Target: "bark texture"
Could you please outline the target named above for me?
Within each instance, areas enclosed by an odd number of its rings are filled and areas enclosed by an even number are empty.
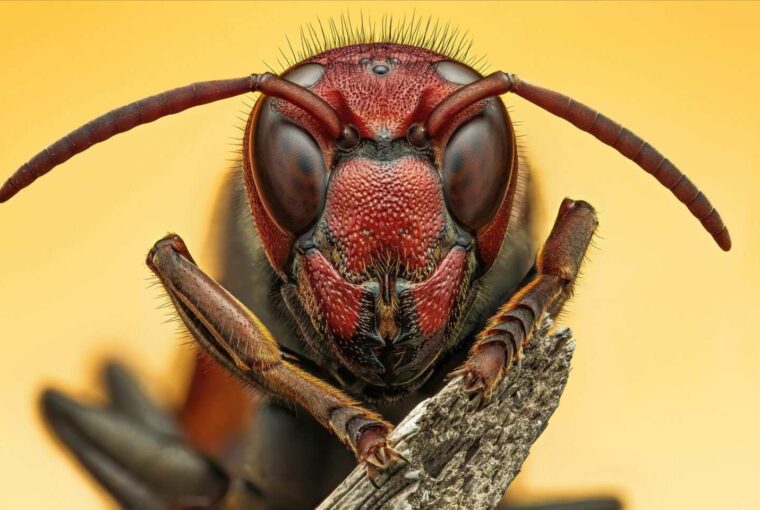
[[[364,467],[357,467],[318,508],[322,510],[355,509],[490,509],[495,508],[527,457],[530,448],[545,428],[550,417],[558,405],[567,380],[575,344],[568,328],[549,334],[552,324],[547,316],[525,351],[521,366],[514,366],[496,389],[490,402],[479,407],[464,394],[459,379],[452,380],[438,394],[420,403],[391,433],[390,442],[410,463],[399,462],[384,473],[368,479]]]

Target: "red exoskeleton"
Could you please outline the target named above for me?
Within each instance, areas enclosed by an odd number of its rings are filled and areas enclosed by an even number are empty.
[[[312,54],[279,76],[269,73],[191,84],[117,108],[65,136],[23,165],[0,189],[0,203],[78,153],[117,134],[192,107],[251,92],[262,93],[247,121],[241,155],[242,187],[230,190],[245,196],[255,230],[242,223],[230,222],[230,268],[219,284],[198,268],[184,242],[174,234],[157,241],[146,261],[164,287],[185,326],[206,353],[240,381],[272,397],[257,407],[252,436],[236,454],[238,463],[209,460],[184,443],[175,424],[149,402],[117,366],[108,371],[112,402],[108,409],[90,408],[51,390],[43,396],[43,410],[54,431],[124,506],[134,508],[172,507],[295,508],[314,506],[351,467],[324,430],[334,434],[368,469],[383,469],[399,455],[385,439],[402,412],[437,389],[446,375],[460,376],[464,389],[486,402],[492,389],[520,356],[544,313],[556,315],[572,293],[574,282],[598,221],[593,208],[585,201],[564,199],[548,239],[536,254],[530,239],[528,169],[516,143],[513,125],[499,95],[512,93],[579,127],[637,164],[673,193],[725,251],[731,247],[730,236],[717,211],[690,180],[648,143],[609,118],[564,95],[499,71],[486,76],[441,51],[407,44],[361,41]],[[309,415],[291,413],[286,403],[295,403]],[[225,394],[211,392],[205,399],[225,399]],[[252,252],[240,247],[249,236]]]

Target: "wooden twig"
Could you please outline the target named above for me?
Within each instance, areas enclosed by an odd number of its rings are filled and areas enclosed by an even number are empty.
[[[464,393],[459,380],[452,380],[436,395],[420,403],[398,426],[390,436],[390,442],[409,462],[400,462],[370,482],[363,467],[356,468],[320,506],[318,510],[399,508],[494,509],[527,457],[530,448],[545,428],[548,420],[558,405],[565,386],[575,345],[569,328],[549,334],[552,324],[548,316],[526,350],[520,366],[513,368],[497,388],[489,404],[477,408]]]

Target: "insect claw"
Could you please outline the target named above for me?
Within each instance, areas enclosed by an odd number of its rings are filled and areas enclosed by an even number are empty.
[[[406,457],[396,450],[394,449],[393,451],[398,458],[404,462],[409,465],[411,465],[411,461]]]
[[[448,381],[450,381],[463,376],[469,371],[466,367],[467,366],[463,366],[459,368],[454,370],[448,374],[445,378]]]
[[[478,377],[473,374],[469,374],[468,373],[469,377],[466,376],[466,384],[464,390],[468,393],[472,393],[481,392],[485,387],[484,381]]]
[[[377,451],[376,455],[382,465],[382,467],[386,466],[388,462],[388,456],[386,455],[385,448],[381,447],[377,449]]]
[[[483,399],[483,393],[481,392],[475,392],[470,395],[470,397],[469,401],[472,406],[476,411],[480,409]]]
[[[464,379],[463,378],[462,376],[457,376],[452,378],[450,377],[445,380],[447,381],[453,381],[460,382]]]
[[[369,455],[365,458],[365,462],[377,468],[381,468],[385,467],[386,463],[383,463],[376,452],[373,452],[373,453]]]
[[[366,464],[366,478],[368,479],[375,489],[379,489],[380,486],[375,479],[378,475],[377,470],[378,472],[378,467],[373,464]],[[367,460],[369,459],[364,459]]]

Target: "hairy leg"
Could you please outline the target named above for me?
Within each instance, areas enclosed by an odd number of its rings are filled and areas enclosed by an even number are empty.
[[[468,361],[452,375],[462,376],[466,390],[489,398],[493,389],[514,361],[519,361],[524,347],[530,340],[544,313],[555,316],[572,294],[574,283],[588,246],[598,223],[594,210],[587,202],[565,199],[562,203],[553,228],[545,244],[537,256],[535,278],[518,291],[489,321],[472,346]]]
[[[353,451],[358,461],[370,466],[383,467],[397,454],[385,443],[392,426],[377,414],[364,408],[342,392],[300,368],[296,358],[282,353],[277,343],[263,324],[237,300],[197,267],[182,240],[177,235],[170,235],[157,242],[148,255],[147,263],[166,289],[180,317],[196,340],[213,358],[246,384],[289,402],[297,403],[313,416],[321,425],[335,433],[339,439]]]

